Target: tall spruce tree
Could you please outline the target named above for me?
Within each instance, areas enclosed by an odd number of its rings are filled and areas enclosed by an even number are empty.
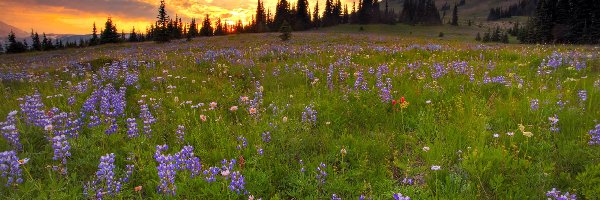
[[[317,1],[314,8],[313,12],[313,16],[312,23],[314,28],[317,29],[321,26],[321,20],[319,14],[319,5],[318,1]]]
[[[452,18],[451,25],[456,26],[458,26],[458,14],[457,7],[459,7],[455,4],[452,15]]]
[[[16,40],[16,38],[15,33],[11,30],[8,36],[8,43],[6,49],[6,53],[10,53],[8,54],[15,53],[21,53],[26,51],[27,49],[27,47],[22,43]]]
[[[101,34],[100,41],[102,44],[111,43],[115,43],[119,42],[119,35],[117,31],[116,25],[113,24],[111,17],[108,17],[108,18],[105,24],[105,27]]]
[[[255,23],[253,24],[254,28],[254,31],[259,33],[262,32],[267,32],[269,28],[268,29],[267,22],[267,15],[265,11],[264,4],[261,0],[258,0],[257,3],[257,7],[255,19]]]
[[[295,21],[294,30],[305,30],[309,28],[310,28],[311,19],[310,17],[308,0],[298,0],[296,8],[295,17],[297,19],[293,20]]]
[[[213,36],[213,28],[208,14],[206,14],[206,15],[201,28],[200,31],[200,35],[203,36]]]
[[[221,36],[225,35],[225,28],[222,23],[221,18],[217,18],[216,24],[215,26],[214,35],[217,36]]]
[[[137,42],[139,41],[138,36],[138,35],[135,30],[135,27],[133,27],[129,37],[128,40],[130,42]]]
[[[169,29],[168,31],[169,18],[166,12],[166,8],[165,1],[161,0],[160,5],[158,11],[157,21],[155,23],[154,31],[152,32],[153,40],[157,42],[169,42],[171,38],[170,39]]]
[[[39,51],[43,50],[42,49],[41,41],[40,40],[39,36],[37,32],[34,34],[32,29],[31,35],[32,41],[32,50]]]
[[[198,36],[199,32],[198,31],[198,26],[196,22],[196,19],[194,18],[192,18],[189,28],[188,33],[189,37],[193,38]]]
[[[93,46],[99,44],[99,39],[97,33],[97,28],[95,22],[93,24],[92,38],[90,40],[90,44],[88,45]]]
[[[273,26],[276,27],[281,27],[283,21],[291,21],[290,18],[290,9],[289,11],[290,6],[287,0],[279,0],[276,6],[275,18],[274,19]]]

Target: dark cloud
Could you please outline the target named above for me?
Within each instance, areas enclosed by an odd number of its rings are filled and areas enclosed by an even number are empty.
[[[31,7],[40,6],[60,7],[73,10],[90,13],[104,13],[112,15],[134,18],[144,18],[149,19],[153,18],[156,13],[157,6],[148,3],[131,0],[2,0],[4,3]]]

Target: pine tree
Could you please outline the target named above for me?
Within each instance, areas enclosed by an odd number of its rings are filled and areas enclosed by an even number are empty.
[[[108,17],[108,18],[105,24],[105,27],[101,34],[100,41],[101,44],[111,43],[115,43],[119,42],[119,34],[117,33],[117,29],[115,25],[113,23],[111,17]]]
[[[203,36],[212,36],[214,31],[213,30],[210,20],[209,16],[207,13],[206,16],[203,22],[202,26],[200,30],[200,35]]]
[[[39,51],[43,50],[42,49],[42,47],[39,36],[37,32],[34,34],[32,29],[31,35],[32,39],[32,50]]]
[[[477,41],[481,41],[482,39],[480,33],[478,32],[475,39]]]
[[[133,27],[129,37],[128,40],[130,42],[138,42],[138,36],[135,30],[135,27]]]
[[[317,1],[314,8],[313,13],[313,18],[312,23],[314,28],[317,29],[321,26],[321,20],[319,16],[319,6],[318,1]]]
[[[255,30],[253,31],[258,32],[264,32],[268,31],[268,27],[267,24],[268,24],[267,20],[267,16],[264,9],[264,3],[260,0],[258,0],[257,4],[257,8],[256,12],[255,21],[253,25]]]
[[[215,36],[220,36],[225,35],[225,29],[221,21],[221,18],[218,18],[216,22],[216,27],[214,33]]]
[[[280,37],[282,41],[286,41],[290,39],[291,37],[292,27],[291,29],[289,22],[288,24],[287,20],[284,20],[280,29],[281,36],[280,34],[279,38]]]
[[[283,22],[284,21],[288,21],[289,24],[290,18],[290,12],[289,8],[290,6],[287,0],[279,0],[276,7],[276,11],[275,15],[274,22],[273,26],[277,27],[281,27]]]
[[[97,34],[97,30],[95,22],[93,24],[93,28],[92,37],[90,41],[90,46],[93,46],[99,44],[99,39]]]
[[[295,21],[294,30],[305,30],[309,28],[310,28],[311,19],[310,17],[308,0],[298,0],[296,8],[295,17]]]
[[[11,30],[8,36],[8,43],[6,49],[6,53],[21,53],[26,51],[27,50],[25,45],[22,43],[17,41],[14,32]]]
[[[166,12],[166,8],[165,1],[161,0],[158,12],[157,20],[155,24],[156,24],[154,30],[152,34],[154,41],[159,42],[169,42],[170,40],[169,32],[168,28],[169,18]]]
[[[198,26],[196,22],[196,19],[194,18],[192,18],[189,28],[188,33],[186,33],[190,36],[189,37],[193,38],[198,36]]]
[[[344,7],[342,22],[344,24],[350,23],[349,22],[349,18],[350,18],[348,10],[348,8],[347,3]]]
[[[503,43],[508,44],[509,42],[509,40],[508,33],[504,33],[502,36],[501,41]]]
[[[452,16],[452,20],[451,25],[456,26],[458,26],[458,14],[457,7],[459,6],[455,5],[453,11]]]

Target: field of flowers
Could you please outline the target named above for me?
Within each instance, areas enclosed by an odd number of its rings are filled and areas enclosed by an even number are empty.
[[[369,199],[581,199],[598,199],[600,195],[600,48],[587,46],[492,45],[365,34],[295,33],[291,41],[283,43],[273,34],[252,34],[197,39],[191,42],[177,41],[166,44],[141,43],[20,55],[0,55],[0,129],[0,198],[5,199]]]

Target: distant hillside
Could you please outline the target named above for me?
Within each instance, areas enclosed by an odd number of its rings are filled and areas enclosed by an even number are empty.
[[[467,19],[479,21],[485,21],[488,15],[491,8],[499,7],[501,6],[506,7],[519,1],[520,0],[465,0],[465,5],[458,7],[459,15],[459,20],[467,20]],[[443,20],[445,24],[450,18],[452,13],[452,9],[456,1],[457,4],[460,0],[435,0],[438,10],[442,8],[446,4],[451,8],[445,13],[447,14]],[[398,15],[402,11],[402,7],[404,0],[389,0],[389,10],[393,9]],[[385,0],[383,0],[380,5],[380,9],[385,9]],[[440,16],[442,16],[442,12],[440,10]]]
[[[30,36],[28,35],[30,34],[26,32],[15,27],[0,21],[0,38],[6,38],[10,32],[12,30],[15,34],[17,38],[22,38]]]

